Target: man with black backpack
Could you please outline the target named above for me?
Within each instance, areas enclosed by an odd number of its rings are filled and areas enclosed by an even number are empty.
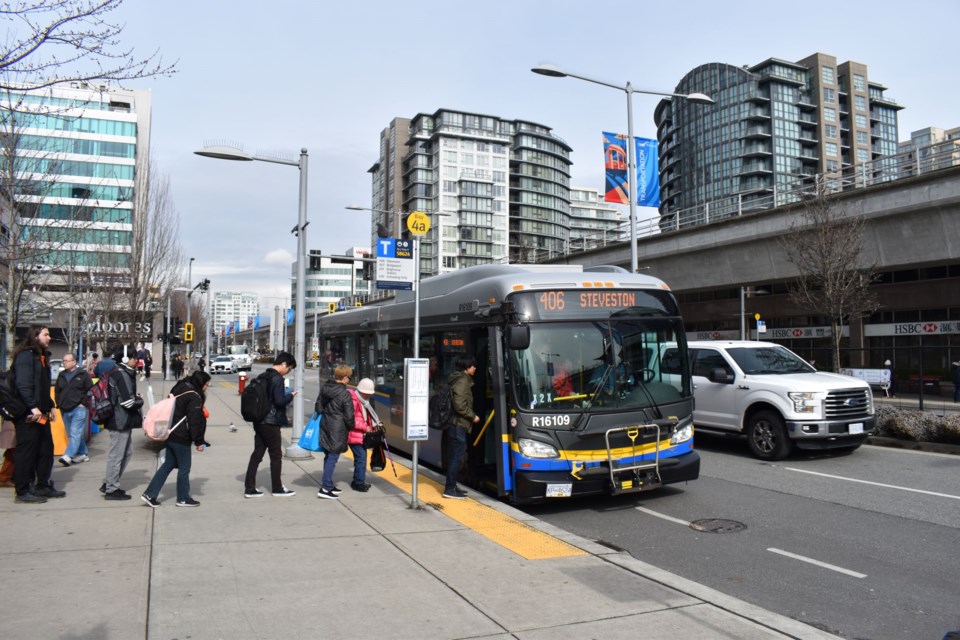
[[[245,477],[245,498],[263,497],[264,493],[258,490],[256,484],[257,470],[265,452],[269,451],[272,489],[272,496],[287,497],[295,495],[294,491],[288,490],[282,483],[281,477],[282,455],[280,427],[287,424],[286,408],[297,395],[297,390],[287,395],[284,384],[284,377],[296,368],[297,362],[293,355],[287,352],[280,352],[276,357],[273,366],[253,380],[241,399],[241,410],[245,418],[252,421],[255,435],[254,449],[250,457]],[[253,415],[247,405],[257,403],[257,396],[266,398],[269,402],[260,415]]]

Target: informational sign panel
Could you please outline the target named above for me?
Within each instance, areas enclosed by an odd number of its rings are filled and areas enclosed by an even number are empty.
[[[404,440],[428,440],[429,364],[429,359],[419,358],[405,358],[404,363]]]
[[[889,387],[890,383],[890,371],[887,369],[854,369],[840,368],[840,374],[857,378],[864,381],[873,386]]]
[[[416,277],[413,242],[408,240],[393,238],[380,238],[377,242],[376,276],[378,289],[412,290]]]

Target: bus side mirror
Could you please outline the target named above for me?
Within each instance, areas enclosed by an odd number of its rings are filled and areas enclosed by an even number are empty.
[[[508,342],[510,350],[526,350],[530,345],[530,329],[529,325],[508,326]]]

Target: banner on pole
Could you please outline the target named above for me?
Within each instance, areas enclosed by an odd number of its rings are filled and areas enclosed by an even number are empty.
[[[605,180],[605,201],[621,204],[629,204],[629,182],[627,162],[627,135],[602,132],[604,148]],[[635,155],[637,166],[637,204],[641,206],[660,207],[659,166],[656,140],[643,138],[635,138]]]

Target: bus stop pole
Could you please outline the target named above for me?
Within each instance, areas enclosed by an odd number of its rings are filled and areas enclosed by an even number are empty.
[[[415,273],[414,283],[415,291],[414,326],[414,336],[413,355],[415,359],[419,358],[420,324],[420,247],[419,236],[413,235],[413,254]],[[419,509],[418,498],[418,477],[419,455],[419,440],[413,440],[412,455],[412,484],[410,509]]]

